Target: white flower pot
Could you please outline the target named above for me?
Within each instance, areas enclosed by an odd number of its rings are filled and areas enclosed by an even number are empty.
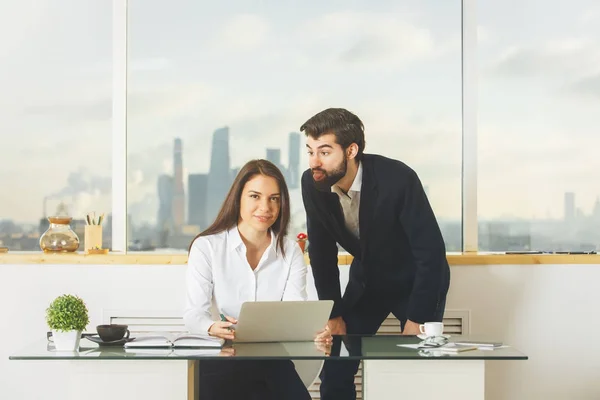
[[[52,335],[56,350],[61,351],[78,351],[81,337],[81,331],[72,330],[70,331],[64,331],[66,332],[52,330]]]

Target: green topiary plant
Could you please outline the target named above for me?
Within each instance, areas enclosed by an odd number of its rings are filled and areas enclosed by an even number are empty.
[[[89,323],[89,319],[87,307],[81,298],[73,295],[65,294],[54,299],[46,311],[46,321],[50,329],[63,332],[72,330],[79,331],[83,331]]]

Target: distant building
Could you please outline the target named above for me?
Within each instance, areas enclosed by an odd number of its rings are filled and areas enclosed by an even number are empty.
[[[208,174],[190,174],[188,177],[188,225],[198,225],[200,230],[206,229],[208,226],[208,222],[206,217],[208,185]]]
[[[267,148],[266,151],[266,159],[274,164],[279,168],[282,169],[281,160],[281,151],[280,149],[272,148]]]
[[[223,127],[215,131],[213,135],[207,186],[207,197],[206,218],[208,224],[212,223],[216,217],[227,194],[232,182],[230,165],[229,142],[229,127]]]
[[[172,216],[173,208],[172,204],[173,196],[173,178],[168,175],[162,175],[158,177],[157,189],[159,202],[159,206],[157,218],[157,229],[159,237],[158,241],[160,247],[167,247],[167,238],[173,231],[173,214]]]
[[[289,135],[289,155],[288,153],[289,160],[286,179],[289,187],[291,189],[299,188],[300,184],[300,161],[301,137],[299,133],[295,132],[291,132]]]
[[[575,220],[576,213],[575,200],[575,193],[571,192],[565,192],[564,197],[564,218],[565,222],[571,222]]]
[[[177,138],[174,140],[173,167],[174,174],[173,178],[172,209],[173,226],[175,230],[179,231],[185,222],[185,192],[183,178],[183,168],[182,145],[181,139]]]

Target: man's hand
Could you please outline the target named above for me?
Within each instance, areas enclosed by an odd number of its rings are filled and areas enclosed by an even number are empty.
[[[340,316],[329,320],[327,325],[331,334],[332,335],[345,335],[346,333],[346,325],[342,317]]]
[[[322,353],[327,356],[331,355],[332,342],[315,342],[315,345],[318,351]]]
[[[417,323],[410,320],[407,320],[405,324],[404,329],[402,332],[403,335],[418,335],[421,333],[419,328],[420,324]]]
[[[314,341],[320,343],[320,342],[325,343],[332,343],[332,336],[328,326],[327,324],[325,327],[326,328],[321,331],[317,332]]]

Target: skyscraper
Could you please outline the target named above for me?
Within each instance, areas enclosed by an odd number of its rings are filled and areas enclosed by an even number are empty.
[[[575,193],[571,192],[565,192],[564,197],[564,218],[565,222],[573,222],[575,218]]]
[[[173,195],[173,178],[168,175],[160,175],[157,184],[157,189],[159,202],[159,206],[157,218],[157,230],[159,234],[159,247],[167,247],[166,239],[173,229],[173,220],[172,215],[173,209],[172,205]]]
[[[600,220],[600,198],[597,197],[593,207],[592,216],[596,221]]]
[[[207,186],[207,201],[206,216],[208,224],[212,223],[217,215],[219,210],[232,182],[230,166],[229,143],[229,127],[224,127],[216,130],[213,135],[211,152],[210,165]]]
[[[172,214],[174,227],[176,231],[179,231],[185,222],[185,192],[183,180],[183,171],[182,148],[182,142],[180,138],[176,138],[174,141],[174,148],[173,159],[174,165],[173,169],[174,173],[173,182],[173,196],[172,205],[173,209]]]
[[[190,174],[188,177],[188,224],[193,225],[198,225],[201,230],[207,229],[208,225],[206,218],[207,192],[208,174]]]
[[[290,189],[294,189],[299,187],[300,173],[300,141],[301,137],[299,133],[295,132],[291,132],[289,135],[289,158],[288,171],[287,182]]]
[[[267,148],[266,151],[266,159],[276,165],[278,168],[283,169],[281,163],[281,150],[279,149],[271,148]]]

